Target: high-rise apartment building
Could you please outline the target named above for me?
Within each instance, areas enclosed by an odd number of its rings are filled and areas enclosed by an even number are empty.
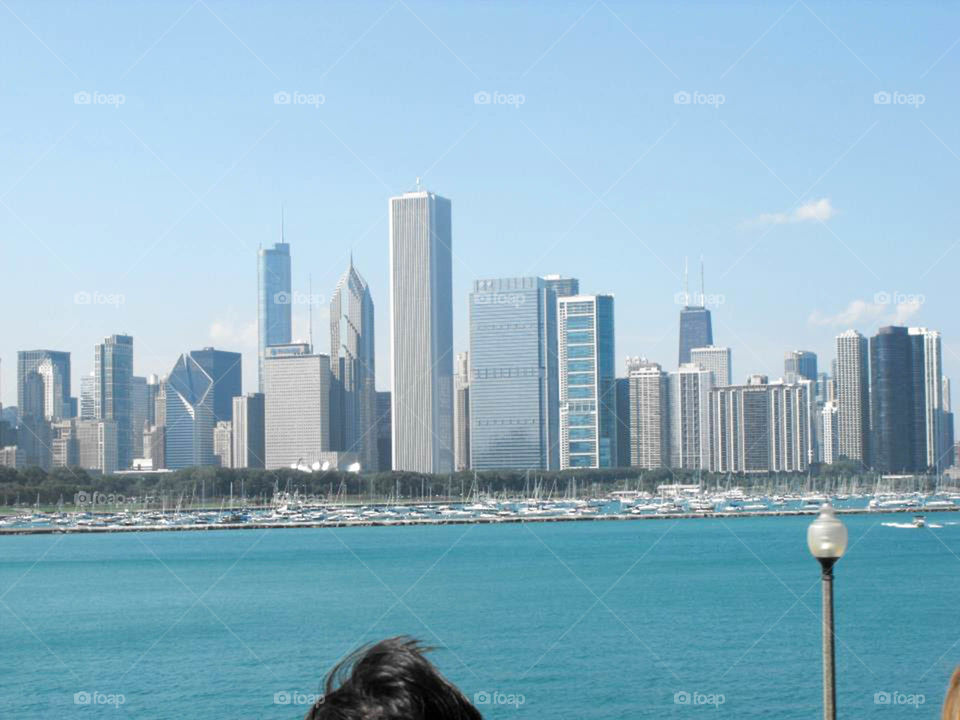
[[[849,330],[836,337],[836,370],[834,374],[836,387],[837,417],[837,447],[838,457],[859,462],[866,466],[869,462],[870,404],[868,347],[866,338],[855,330]]]
[[[469,352],[457,353],[454,370],[454,459],[455,471],[470,469],[470,375]]]
[[[677,371],[669,373],[670,427],[669,431],[671,467],[678,469],[710,469],[710,412],[709,397],[713,384],[713,372],[693,363],[680,364]]]
[[[709,346],[690,349],[690,362],[699,366],[703,369],[714,372],[713,386],[723,386],[730,385],[732,380],[732,354],[730,348],[724,347]]]
[[[648,469],[655,469],[670,466],[669,384],[668,376],[659,365],[640,358],[628,360],[627,369],[629,396],[630,466]]]

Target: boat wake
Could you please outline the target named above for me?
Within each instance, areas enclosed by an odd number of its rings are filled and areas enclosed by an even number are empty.
[[[881,523],[883,526],[901,529],[914,529],[927,528],[938,529],[943,527],[943,525],[932,523],[928,523],[925,525],[919,525],[912,523],[906,523],[887,522]]]

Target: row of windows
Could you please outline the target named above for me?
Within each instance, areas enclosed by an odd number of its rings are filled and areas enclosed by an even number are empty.
[[[593,343],[593,333],[589,331],[568,331],[566,334],[567,344],[589,343]]]
[[[584,387],[570,387],[567,392],[567,397],[574,399],[590,399],[594,397],[594,390],[593,386],[586,386]]]
[[[580,345],[567,348],[567,357],[572,358],[592,358],[594,355],[594,347],[591,345]]]
[[[588,315],[584,316],[575,316],[566,318],[566,326],[569,331],[571,329],[576,330],[589,330],[594,327],[592,315]]]

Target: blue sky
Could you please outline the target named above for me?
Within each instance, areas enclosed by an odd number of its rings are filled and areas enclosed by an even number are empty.
[[[770,3],[473,2],[239,2],[33,3],[8,0],[0,7],[0,264],[5,312],[0,339],[4,404],[15,404],[15,350],[46,346],[73,352],[74,382],[93,367],[93,345],[110,332],[134,335],[137,374],[167,373],[181,352],[207,345],[244,351],[245,389],[254,388],[256,247],[277,241],[283,203],[296,290],[329,296],[351,250],[375,297],[380,388],[389,384],[387,197],[412,187],[416,179],[453,201],[455,350],[467,349],[467,292],[476,278],[554,273],[578,276],[584,291],[616,294],[617,358],[641,354],[674,367],[683,257],[704,258],[717,343],[733,347],[735,379],[756,371],[780,376],[785,349],[813,349],[828,368],[836,333],[853,326],[868,334],[894,320],[942,329],[946,372],[956,374],[960,359],[954,292],[960,240],[958,95],[960,8],[940,4]],[[317,349],[328,347],[326,307],[313,311]],[[275,104],[277,91],[317,96],[315,104]],[[307,336],[307,308],[295,308],[295,335]],[[474,101],[483,92],[513,103]],[[874,102],[877,92],[891,92],[891,103]],[[78,92],[92,93],[90,104],[74,102]]]

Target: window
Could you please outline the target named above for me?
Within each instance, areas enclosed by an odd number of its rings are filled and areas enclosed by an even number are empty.
[[[588,399],[593,397],[594,391],[592,386],[587,386],[585,387],[570,387],[567,394],[569,398],[576,399]]]
[[[582,343],[593,343],[593,333],[589,331],[568,331],[566,336],[567,338],[567,342],[571,344]]]
[[[567,356],[571,358],[591,358],[594,354],[592,345],[582,345],[578,346],[567,347]]]

